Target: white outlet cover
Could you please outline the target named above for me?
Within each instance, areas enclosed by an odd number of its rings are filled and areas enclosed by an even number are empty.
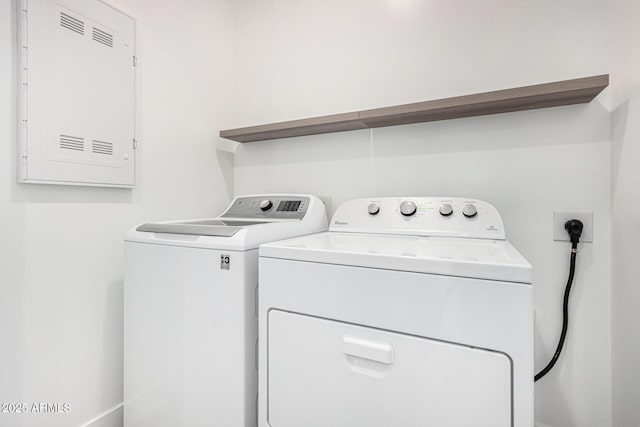
[[[581,243],[593,243],[593,212],[554,212],[553,225],[553,241],[570,241],[569,236],[567,232],[564,228],[564,224],[571,219],[577,219],[583,222],[584,226],[582,235],[580,239]]]

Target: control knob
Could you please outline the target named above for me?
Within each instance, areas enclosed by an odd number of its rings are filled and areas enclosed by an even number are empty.
[[[403,201],[400,205],[400,211],[403,216],[411,216],[415,214],[417,209],[416,204],[412,201]]]
[[[378,204],[376,203],[370,203],[368,206],[368,213],[371,215],[375,215],[379,213],[380,212],[380,208]]]
[[[263,199],[265,200],[260,201],[259,206],[262,211],[268,211],[273,206],[272,202],[268,199]]]
[[[447,203],[440,205],[439,213],[443,216],[450,216],[453,212],[453,208],[451,204]]]
[[[463,209],[462,212],[464,216],[469,218],[473,217],[477,215],[477,209],[475,205],[471,204],[466,204]]]

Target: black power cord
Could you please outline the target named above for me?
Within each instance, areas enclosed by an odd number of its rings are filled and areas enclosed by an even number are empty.
[[[562,331],[554,355],[546,366],[534,377],[534,382],[542,378],[554,367],[562,351],[568,330],[569,314],[568,310],[570,293],[575,273],[577,251],[577,247],[583,230],[583,223],[575,218],[566,222],[564,226],[570,237],[571,245],[571,252],[569,276],[565,289],[563,303],[563,318]]]

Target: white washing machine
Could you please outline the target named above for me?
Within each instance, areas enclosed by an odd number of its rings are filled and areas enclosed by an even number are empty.
[[[220,217],[209,219],[145,224],[131,230],[125,237],[124,426],[129,427],[245,427],[257,425],[257,319],[258,245],[265,242],[327,230],[325,207],[318,198],[310,195],[260,195],[236,198]]]
[[[480,200],[456,198],[383,198],[353,200],[337,208],[328,232],[260,245],[260,301],[259,426],[272,427],[533,427],[533,394],[534,390],[532,267],[506,240],[501,216],[493,206]]]

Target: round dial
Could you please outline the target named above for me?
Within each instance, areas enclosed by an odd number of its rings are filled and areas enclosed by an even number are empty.
[[[471,204],[466,204],[463,209],[462,211],[464,216],[471,218],[477,215],[477,209],[475,205]]]
[[[266,211],[270,209],[273,206],[272,202],[268,199],[263,199],[265,200],[260,201],[259,206],[262,211]]]
[[[451,204],[447,203],[440,205],[439,213],[443,216],[450,216],[453,212],[453,208]]]
[[[407,216],[411,216],[415,214],[417,209],[416,204],[412,201],[403,201],[400,205],[400,211],[402,215]]]
[[[368,206],[368,213],[371,215],[375,215],[379,213],[380,212],[380,208],[378,204],[376,203],[370,203]]]

